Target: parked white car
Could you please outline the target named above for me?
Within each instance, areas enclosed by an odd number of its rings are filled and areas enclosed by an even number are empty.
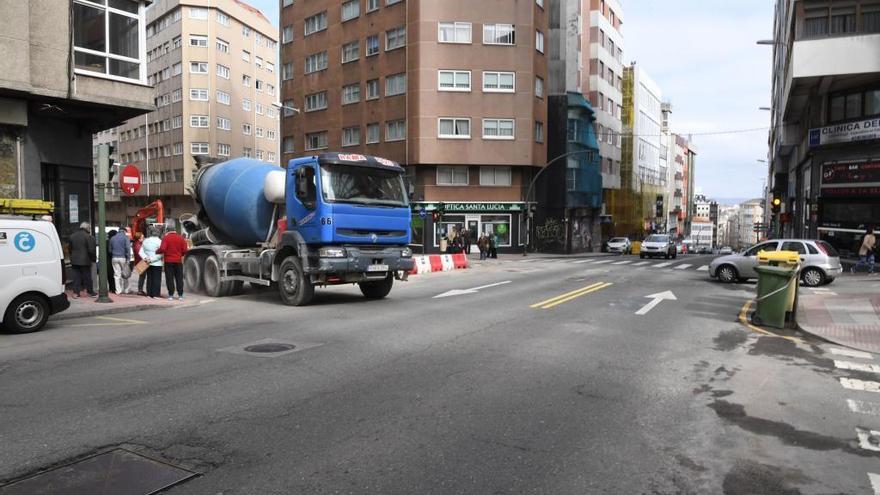
[[[630,239],[625,237],[616,237],[607,241],[608,252],[626,254],[631,254],[632,250],[632,245]]]
[[[67,309],[70,305],[64,290],[64,257],[59,237],[53,223],[41,220],[32,220],[18,216],[0,216],[0,326],[11,333],[26,333],[40,330],[51,315]]]

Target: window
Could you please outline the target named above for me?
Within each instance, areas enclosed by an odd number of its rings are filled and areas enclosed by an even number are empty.
[[[287,136],[282,139],[282,153],[295,153],[295,142],[293,136]]]
[[[443,43],[463,43],[467,44],[472,42],[472,24],[468,22],[440,22],[438,25],[438,42]]]
[[[255,129],[255,136],[259,138],[265,137],[264,136],[264,128],[257,126]]]
[[[220,64],[218,64],[217,67],[217,76],[221,77],[225,79],[229,79],[230,77],[230,69],[227,67]]]
[[[385,50],[388,51],[403,47],[405,46],[406,42],[406,32],[405,27],[399,27],[386,31],[386,43]]]
[[[208,128],[208,115],[190,115],[190,127],[199,128]]]
[[[290,99],[284,101],[282,107],[282,113],[284,117],[288,117],[292,116],[296,113],[294,109],[295,105],[294,100]]]
[[[353,41],[342,46],[342,64],[358,60],[359,58],[359,41]]]
[[[177,129],[182,127],[182,115],[179,115],[172,117],[172,129]]]
[[[177,36],[172,39],[172,44],[171,49],[176,49],[181,47],[181,36]]]
[[[252,148],[248,147],[243,147],[243,156],[249,158],[253,156],[253,152]]]
[[[207,47],[208,43],[208,37],[203,35],[190,35],[189,40],[189,46],[194,47]]]
[[[515,73],[511,72],[483,72],[483,92],[514,92],[515,88]]]
[[[342,103],[343,105],[356,103],[360,101],[360,84],[352,84],[350,85],[343,86],[342,99]]]
[[[757,253],[761,251],[777,251],[779,246],[779,242],[772,241],[759,244],[754,246],[743,253],[744,256],[757,256]]]
[[[379,123],[367,123],[366,143],[369,144],[379,143],[380,139],[380,127]]]
[[[510,140],[514,139],[514,129],[515,125],[513,119],[483,119],[483,139],[493,139]]]
[[[378,54],[380,50],[379,41],[379,35],[371,35],[366,38],[366,57],[372,56]]]
[[[194,19],[201,19],[206,20],[208,17],[208,9],[203,8],[189,7],[189,18]]]
[[[276,158],[276,153],[271,151],[268,151],[266,154],[266,161],[269,162],[275,162]]]
[[[231,120],[227,118],[221,117],[217,117],[216,122],[217,120],[217,128],[223,130],[231,130]]]
[[[307,74],[327,69],[327,63],[328,65],[327,52],[325,51],[319,53],[313,54],[306,57],[304,73]]]
[[[511,167],[507,166],[484,166],[480,168],[480,186],[511,186]]]
[[[257,150],[256,153],[256,158],[259,160],[263,160],[264,153],[263,150]]]
[[[208,89],[192,88],[190,91],[190,100],[199,101],[208,101]]]
[[[470,118],[438,118],[438,137],[445,139],[468,139],[471,137],[470,132],[470,126],[471,122]]]
[[[544,81],[542,77],[536,76],[535,81],[535,93],[536,97],[541,98],[543,98],[544,94]]]
[[[277,112],[272,106],[268,106],[267,108],[266,106],[266,116],[273,119],[277,117]]]
[[[229,144],[225,144],[219,143],[217,145],[217,154],[220,156],[230,156],[231,152],[231,148]]]
[[[484,24],[483,29],[483,44],[500,45],[515,45],[515,30],[513,25],[509,24]]]
[[[327,134],[326,130],[321,132],[307,133],[305,137],[305,149],[310,150],[327,149]]]
[[[251,77],[247,75],[242,75],[242,85],[246,87],[250,87],[251,83]]]
[[[469,169],[465,166],[438,166],[436,181],[437,185],[448,186],[465,186],[469,184]]]
[[[386,0],[386,6],[392,5],[398,3],[402,1],[403,0]]]
[[[243,110],[248,111],[252,110],[251,109],[251,100],[246,98],[242,100],[242,106]]]
[[[192,142],[191,145],[191,154],[196,155],[205,155],[210,154],[209,143],[203,142]]]
[[[270,129],[266,131],[266,138],[269,140],[273,141],[277,139],[277,131]]]
[[[440,70],[438,73],[438,91],[471,91],[471,71],[466,71]]]
[[[880,89],[876,90],[872,90],[865,93],[865,115],[867,116],[880,115]]]
[[[342,139],[342,146],[355,146],[360,144],[360,127],[349,127],[347,128],[343,128]]]
[[[321,31],[327,28],[327,15],[326,11],[325,11],[306,18],[304,24],[304,34],[307,36],[316,32]]]
[[[282,80],[291,80],[293,77],[293,62],[289,62],[282,65]]]
[[[252,127],[251,124],[242,124],[242,133],[245,135],[251,135],[252,131]]]
[[[222,25],[227,26],[229,25],[229,16],[224,13],[218,10],[216,16],[217,22]]]
[[[219,91],[216,91],[216,101],[219,103],[226,105],[230,105],[230,96],[228,93],[221,91],[217,90]]]
[[[397,74],[390,76],[386,77],[386,96],[393,96],[403,94],[406,92],[406,74]]]
[[[258,56],[255,56],[254,59],[254,65],[258,68],[262,68],[263,66],[263,61],[262,57]]]
[[[282,3],[282,8],[287,7],[293,5],[294,1],[295,0],[283,0]]]
[[[256,79],[255,82],[255,88],[256,90],[261,92],[264,90],[265,86],[264,82],[262,80]]]
[[[173,144],[173,152],[172,150],[173,155],[182,155],[183,153],[183,143],[179,142]]]
[[[405,140],[406,136],[406,120],[395,120],[386,122],[385,142]]]
[[[258,115],[263,115],[264,111],[264,109],[263,105],[259,102],[255,102],[255,113]]]
[[[856,31],[856,16],[855,7],[844,7],[840,8],[831,8],[830,27],[831,34],[850,33]]]
[[[305,111],[308,112],[326,109],[327,107],[327,91],[306,95],[305,100]]]
[[[190,62],[190,72],[193,73],[208,74],[208,62]]]
[[[275,92],[275,86],[272,85],[267,83],[265,86],[266,86],[266,90],[267,94],[274,96]]]
[[[379,94],[379,81],[380,80],[376,79],[366,81],[366,100],[378,99],[380,95]]]
[[[172,92],[172,102],[177,102],[181,101],[182,97],[182,91],[181,89],[177,89]]]
[[[544,143],[544,123],[536,121],[535,124],[535,128],[534,132],[535,136],[535,141],[539,143]]]
[[[367,5],[366,10],[367,12],[371,12],[379,9],[379,0],[367,0]]]
[[[268,60],[265,64],[265,70],[270,73],[274,73],[274,65],[272,62],[268,62]]]
[[[544,53],[544,36],[542,32],[536,30],[535,45],[537,51],[541,53]]]
[[[293,41],[293,25],[283,26],[282,35],[282,44],[289,43]]]
[[[342,3],[342,14],[341,18],[343,22],[353,19],[358,17],[360,12],[360,0],[350,0]]]
[[[577,191],[577,178],[579,166],[578,159],[569,157],[567,160],[566,175],[566,191]]]
[[[862,31],[866,33],[880,33],[880,8],[877,6],[869,10],[868,6],[862,6]]]
[[[243,50],[242,53],[242,60],[247,61],[245,62],[250,62],[250,52]]]

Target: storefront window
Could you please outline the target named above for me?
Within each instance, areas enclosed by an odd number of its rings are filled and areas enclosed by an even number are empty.
[[[511,215],[481,215],[480,221],[482,225],[481,232],[488,235],[493,235],[497,236],[497,241],[499,246],[511,246]]]
[[[465,217],[462,215],[445,215],[439,223],[435,224],[435,234],[434,245],[439,247],[441,238],[448,237],[454,228],[459,232],[464,229],[465,221]]]

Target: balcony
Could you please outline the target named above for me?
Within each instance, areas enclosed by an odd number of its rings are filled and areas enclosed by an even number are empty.
[[[840,75],[873,73],[880,72],[880,34],[857,34],[852,35],[794,41],[792,52],[792,78],[797,79]],[[841,56],[846,54],[858,54],[858,56]]]

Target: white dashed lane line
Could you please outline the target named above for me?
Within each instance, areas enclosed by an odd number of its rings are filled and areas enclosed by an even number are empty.
[[[869,353],[865,352],[848,349],[840,348],[830,348],[831,352],[841,356],[845,356],[853,358],[868,359],[873,359],[873,355]]]
[[[880,365],[875,364],[871,363],[857,363],[848,361],[844,361],[834,360],[834,364],[837,368],[845,370],[850,370],[873,373],[880,373]]]
[[[880,393],[880,382],[870,381],[865,381],[857,379],[845,378],[839,378],[840,382],[843,387],[852,390]]]

